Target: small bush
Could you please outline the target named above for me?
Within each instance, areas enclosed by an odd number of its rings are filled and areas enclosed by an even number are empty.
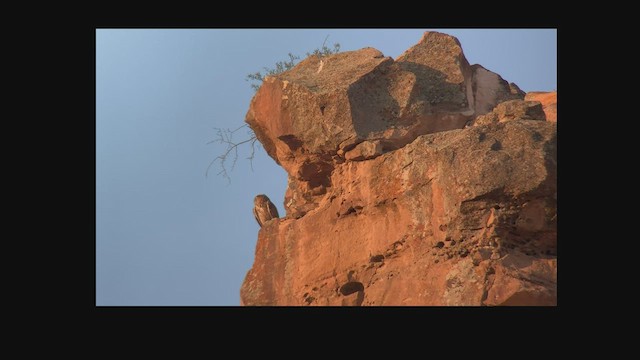
[[[265,77],[279,74],[285,71],[289,70],[295,66],[300,57],[288,52],[289,60],[277,61],[274,68],[263,67],[264,74],[260,71],[253,73],[247,75],[245,80],[253,82],[250,85],[256,92],[261,85]],[[321,47],[315,49],[311,52],[307,52],[306,55],[308,57],[313,55],[322,57],[337,53],[340,51],[340,43],[334,43],[332,48],[325,46],[328,36],[327,36]]]

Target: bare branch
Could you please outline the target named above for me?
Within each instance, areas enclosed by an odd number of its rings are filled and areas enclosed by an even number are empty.
[[[245,124],[233,130],[227,129],[215,128],[217,138],[207,143],[210,144],[215,142],[226,146],[225,151],[212,160],[209,164],[206,171],[205,176],[208,177],[208,173],[212,165],[218,161],[221,168],[217,175],[221,175],[230,182],[229,172],[233,170],[237,162],[238,154],[238,147],[249,142],[251,146],[251,154],[248,158],[253,172],[252,162],[255,155],[255,146],[257,139],[254,133],[250,129],[249,138],[241,141],[234,141],[233,134],[247,125]],[[228,162],[231,161],[231,166],[229,167]]]

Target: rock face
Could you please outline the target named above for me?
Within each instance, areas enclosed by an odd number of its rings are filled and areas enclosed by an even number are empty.
[[[469,65],[456,38],[428,31],[419,43],[394,60],[370,48],[323,57],[311,56],[289,71],[266,79],[252,101],[246,119],[269,154],[290,174],[285,199],[286,216],[269,222],[259,231],[254,264],[241,287],[242,305],[555,305],[557,296],[556,216],[556,124],[545,120],[539,103],[522,101],[525,93],[479,65]]]

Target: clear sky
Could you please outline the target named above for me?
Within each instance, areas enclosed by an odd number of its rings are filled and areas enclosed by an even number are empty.
[[[259,228],[252,214],[253,199],[256,194],[266,193],[284,215],[283,200],[287,182],[286,174],[260,147],[250,169],[247,149],[241,153],[229,184],[212,169],[206,178],[205,171],[210,161],[225,149],[222,145],[206,143],[216,138],[214,128],[236,128],[242,124],[254,91],[245,80],[246,75],[287,58],[287,52],[302,55],[320,46],[328,34],[328,43],[339,42],[343,51],[373,47],[394,58],[419,41],[424,31],[435,30],[454,35],[460,40],[467,59],[499,74],[525,91],[549,91],[557,88],[557,39],[555,30],[393,29],[248,30],[228,29],[100,29],[96,31],[96,306],[178,306],[239,305],[239,289],[246,273],[251,268]]]

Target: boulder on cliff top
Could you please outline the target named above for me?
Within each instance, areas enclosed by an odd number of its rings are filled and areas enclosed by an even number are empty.
[[[426,32],[418,44],[409,49],[395,60],[372,48],[335,54],[324,57],[310,56],[290,70],[275,76],[267,77],[252,100],[246,119],[269,155],[291,175],[299,173],[298,165],[303,162],[334,162],[336,156],[345,160],[342,155],[364,141],[380,141],[381,153],[402,147],[424,134],[462,128],[471,120],[490,111],[500,102],[511,99],[523,99],[523,93],[496,74],[478,65],[470,66],[457,39],[452,36],[436,32]]]

